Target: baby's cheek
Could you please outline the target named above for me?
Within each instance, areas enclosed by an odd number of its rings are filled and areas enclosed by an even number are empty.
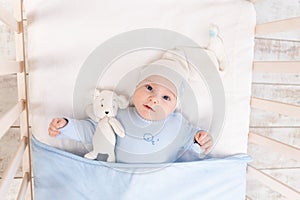
[[[155,106],[153,107],[155,111],[156,112],[150,112],[151,118],[155,120],[158,120],[163,119],[167,117],[167,112],[162,108],[164,107],[157,105],[159,106]]]
[[[174,112],[176,108],[176,104],[173,104],[169,106],[166,112],[167,114],[168,115],[173,112]]]

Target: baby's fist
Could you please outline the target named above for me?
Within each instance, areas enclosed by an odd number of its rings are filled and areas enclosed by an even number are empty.
[[[203,149],[205,154],[207,154],[212,146],[213,142],[212,138],[210,134],[204,131],[200,131],[196,133],[195,138],[196,142],[200,145],[201,149]]]
[[[67,120],[63,118],[54,118],[49,125],[48,132],[50,136],[55,137],[59,134],[59,129],[63,127],[67,124]]]

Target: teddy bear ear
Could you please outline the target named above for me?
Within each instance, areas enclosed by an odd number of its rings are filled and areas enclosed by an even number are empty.
[[[129,103],[128,99],[124,96],[122,95],[118,95],[118,104],[120,109],[123,109],[127,107]]]
[[[95,89],[94,92],[94,97],[99,97],[101,92],[100,89]]]

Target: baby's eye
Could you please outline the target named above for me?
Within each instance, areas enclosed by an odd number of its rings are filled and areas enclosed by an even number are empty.
[[[162,97],[164,98],[162,99],[169,101],[172,99],[168,96],[166,95]]]
[[[105,105],[101,104],[101,108],[102,107]]]
[[[151,85],[146,85],[147,90],[152,91],[153,89]]]

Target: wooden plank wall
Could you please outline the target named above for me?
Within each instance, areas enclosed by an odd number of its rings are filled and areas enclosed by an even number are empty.
[[[253,75],[252,94],[256,97],[274,100],[294,104],[300,105],[300,74],[276,74],[258,73]],[[253,109],[251,115],[250,128],[252,132],[256,132],[272,138],[300,148],[300,118],[283,116],[279,114],[269,113]],[[256,145],[249,144],[248,152],[253,156],[254,160],[251,164],[256,166],[271,176],[275,177],[294,188],[300,191],[300,160],[295,158],[286,159],[284,155],[264,149]],[[300,31],[297,32],[283,33],[264,36],[257,36],[255,42],[255,50],[254,61],[300,61]],[[276,0],[260,0],[254,5],[257,13],[257,24],[278,20],[300,16],[300,1],[296,0],[288,0],[284,1]],[[257,181],[249,178],[247,184],[247,191],[251,199],[264,200],[269,200],[278,199],[282,200],[286,198],[264,186]]]
[[[0,116],[4,114],[8,110],[15,104],[17,103],[18,96],[17,91],[17,75],[10,75],[8,76],[0,76]],[[2,177],[4,170],[7,169],[8,164],[11,159],[14,152],[16,150],[19,143],[20,134],[18,128],[11,128],[4,137],[0,141],[0,177]],[[15,37],[14,32],[9,29],[0,21],[0,60],[16,60],[15,45]],[[9,195],[5,197],[1,197],[1,199],[10,200],[16,199],[21,182],[22,172],[20,168],[19,170],[12,185],[11,184]],[[8,0],[0,0],[0,6],[1,6],[11,12],[13,12],[13,3]],[[18,125],[18,123],[15,124]]]
[[[261,73],[253,75],[253,81],[252,90],[253,96],[285,102],[300,105],[300,74],[272,74]],[[251,130],[298,147],[300,149],[300,119],[272,113],[267,113],[254,109],[251,113],[251,122],[250,126]],[[267,150],[255,145],[249,144],[249,152],[254,158],[253,165],[257,166],[265,172],[285,182],[300,191],[300,162],[296,159],[285,160],[284,156]],[[300,32],[288,33],[256,37],[255,54],[254,60],[258,61],[265,60],[272,60],[291,61],[300,60]],[[262,23],[292,17],[300,16],[300,0],[288,0],[284,1],[278,0],[261,0],[256,3],[255,7],[257,11],[257,23]],[[0,77],[0,115],[10,108],[17,100],[16,76],[12,76],[6,77]],[[17,129],[11,129],[0,142],[0,178],[12,153],[11,149],[15,149],[19,139],[19,135]],[[0,21],[0,59],[15,59],[14,35]],[[247,186],[247,190],[251,199],[266,200],[280,199],[281,200],[286,198],[275,192],[268,189],[255,180],[248,179]],[[7,0],[0,0],[0,5],[10,10],[11,3]],[[15,190],[12,186],[11,191]]]

